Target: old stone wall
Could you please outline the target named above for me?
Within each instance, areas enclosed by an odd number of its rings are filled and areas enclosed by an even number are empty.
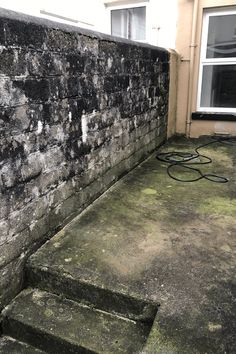
[[[163,49],[116,39],[76,28],[24,16],[1,10],[0,15],[0,179],[1,186],[0,205],[0,307],[4,306],[20,289],[22,282],[23,266],[27,256],[75,215],[83,209],[117,180],[120,176],[133,167],[166,138],[169,74],[169,53]]]

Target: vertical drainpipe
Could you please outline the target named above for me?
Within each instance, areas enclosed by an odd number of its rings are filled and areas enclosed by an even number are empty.
[[[192,25],[191,39],[190,50],[190,58],[189,79],[189,83],[188,98],[187,109],[186,130],[186,136],[190,138],[191,122],[191,110],[192,106],[193,86],[193,76],[195,53],[195,49],[197,46],[195,42],[196,38],[197,18],[198,14],[198,10],[199,0],[193,0],[194,2],[193,8]]]

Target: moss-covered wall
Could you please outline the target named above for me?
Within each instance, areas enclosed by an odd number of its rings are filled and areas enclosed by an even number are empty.
[[[1,187],[0,208],[0,309],[16,293],[20,290],[25,259],[43,242],[102,193],[124,173],[129,170],[165,139],[168,103],[169,55],[167,51],[159,48],[122,40],[72,27],[1,10],[0,17],[0,179]]]

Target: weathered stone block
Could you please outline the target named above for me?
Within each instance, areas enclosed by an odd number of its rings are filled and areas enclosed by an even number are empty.
[[[23,284],[23,276],[24,258],[25,257],[21,256],[17,259],[15,259],[4,267],[0,269],[0,309],[1,311],[3,307],[9,303],[10,299],[12,299],[19,291]]]
[[[1,220],[0,223],[0,247],[8,241],[9,227],[10,227],[9,224],[8,220]]]
[[[24,54],[24,60],[26,67],[27,65],[28,74],[31,76],[43,77],[50,76],[64,75],[66,73],[67,67],[66,59],[63,57],[54,53],[54,54],[46,51],[42,53],[35,51],[26,51],[25,49]]]
[[[44,48],[45,48],[50,51],[63,52],[75,52],[77,51],[78,41],[78,35],[75,33],[71,32],[66,32],[59,29],[47,29],[46,31],[46,35],[44,38]]]
[[[1,94],[0,99],[0,106],[13,106],[22,105],[28,102],[28,99],[23,89],[22,88],[21,84],[18,83],[22,81],[15,81],[17,80],[12,81],[10,78],[6,78],[0,77],[0,90]]]
[[[0,44],[1,46],[5,46],[6,42],[6,36],[5,29],[5,25],[4,21],[1,21],[0,24]]]
[[[29,155],[27,159],[22,165],[21,168],[21,177],[22,181],[27,182],[37,177],[41,174],[42,170],[42,166],[43,162],[42,160],[42,156],[40,153],[36,152],[36,153]]]
[[[115,42],[105,41],[99,41],[99,46],[98,44],[99,52],[99,57],[102,58],[114,57],[116,55],[117,51],[117,47],[118,47]]]
[[[27,65],[27,61],[25,59],[24,51],[18,50],[20,49],[5,47],[1,47],[0,50],[0,72],[2,75],[11,76],[24,76],[28,75]]]
[[[7,136],[6,138],[5,136],[0,139],[0,161],[6,162],[5,161],[10,158],[16,159],[14,158],[20,158],[25,156],[24,146],[22,142],[18,140],[14,139],[14,137]]]
[[[4,189],[7,189],[13,187],[19,180],[19,175],[17,176],[15,165],[10,162],[8,162],[1,167],[0,172],[0,185],[4,191]]]
[[[45,37],[45,27],[35,24],[12,19],[5,20],[6,41],[7,45],[16,46],[25,48],[29,48],[44,49]]]
[[[90,35],[86,36],[84,35],[78,34],[78,37],[77,50],[83,54],[89,56],[93,55],[97,57],[99,54],[99,44],[100,42],[96,36],[92,36],[90,32]]]
[[[38,79],[34,78],[36,79],[17,80],[13,80],[13,87],[19,90],[27,99],[28,100],[32,102],[40,102],[47,101],[50,97],[50,84],[48,79]]]
[[[27,251],[27,246],[32,243],[28,240],[30,239],[29,230],[24,230],[18,234],[13,237],[8,237],[7,242],[6,242],[0,246],[1,251],[0,256],[0,269],[7,265],[9,263],[14,259],[18,258],[21,254]]]

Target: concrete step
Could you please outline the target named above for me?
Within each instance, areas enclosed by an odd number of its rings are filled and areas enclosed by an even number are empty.
[[[57,354],[80,353],[92,353],[126,354],[139,353],[143,348],[150,330],[150,326],[88,307],[48,292],[43,291],[36,289],[28,288],[20,293],[13,301],[3,312],[3,333],[28,343],[49,353]]]
[[[5,336],[1,337],[0,338],[0,354],[46,354],[46,352],[40,350],[26,343],[21,342],[11,337]]]
[[[151,278],[157,282],[159,269],[156,271],[157,267],[154,262],[158,263],[159,257],[159,248],[160,238],[164,238],[159,232],[158,225],[153,220],[149,231],[149,213],[145,214],[140,213],[140,205],[133,202],[134,198],[129,202],[124,198],[127,194],[131,195],[131,188],[129,184],[125,187],[126,179],[111,192],[106,194],[84,213],[75,219],[31,256],[27,264],[27,286],[35,287],[61,295],[76,301],[92,304],[96,308],[109,312],[116,313],[131,319],[152,322],[156,314],[159,304],[158,293],[152,284],[150,292],[148,288]],[[155,205],[154,199],[151,205]],[[150,234],[150,240],[146,237]]]
[[[71,300],[84,303],[85,305],[92,306],[97,309],[120,315],[133,320],[152,323],[157,312],[159,305],[130,293],[129,291],[125,292],[115,288],[112,284],[103,283],[103,279],[101,276],[100,280],[94,281],[90,278],[84,277],[83,269],[81,269],[81,273],[73,274],[69,274],[63,271],[57,271],[51,267],[46,267],[36,263],[31,259],[27,266],[27,286],[34,287],[60,295],[62,295]]]

